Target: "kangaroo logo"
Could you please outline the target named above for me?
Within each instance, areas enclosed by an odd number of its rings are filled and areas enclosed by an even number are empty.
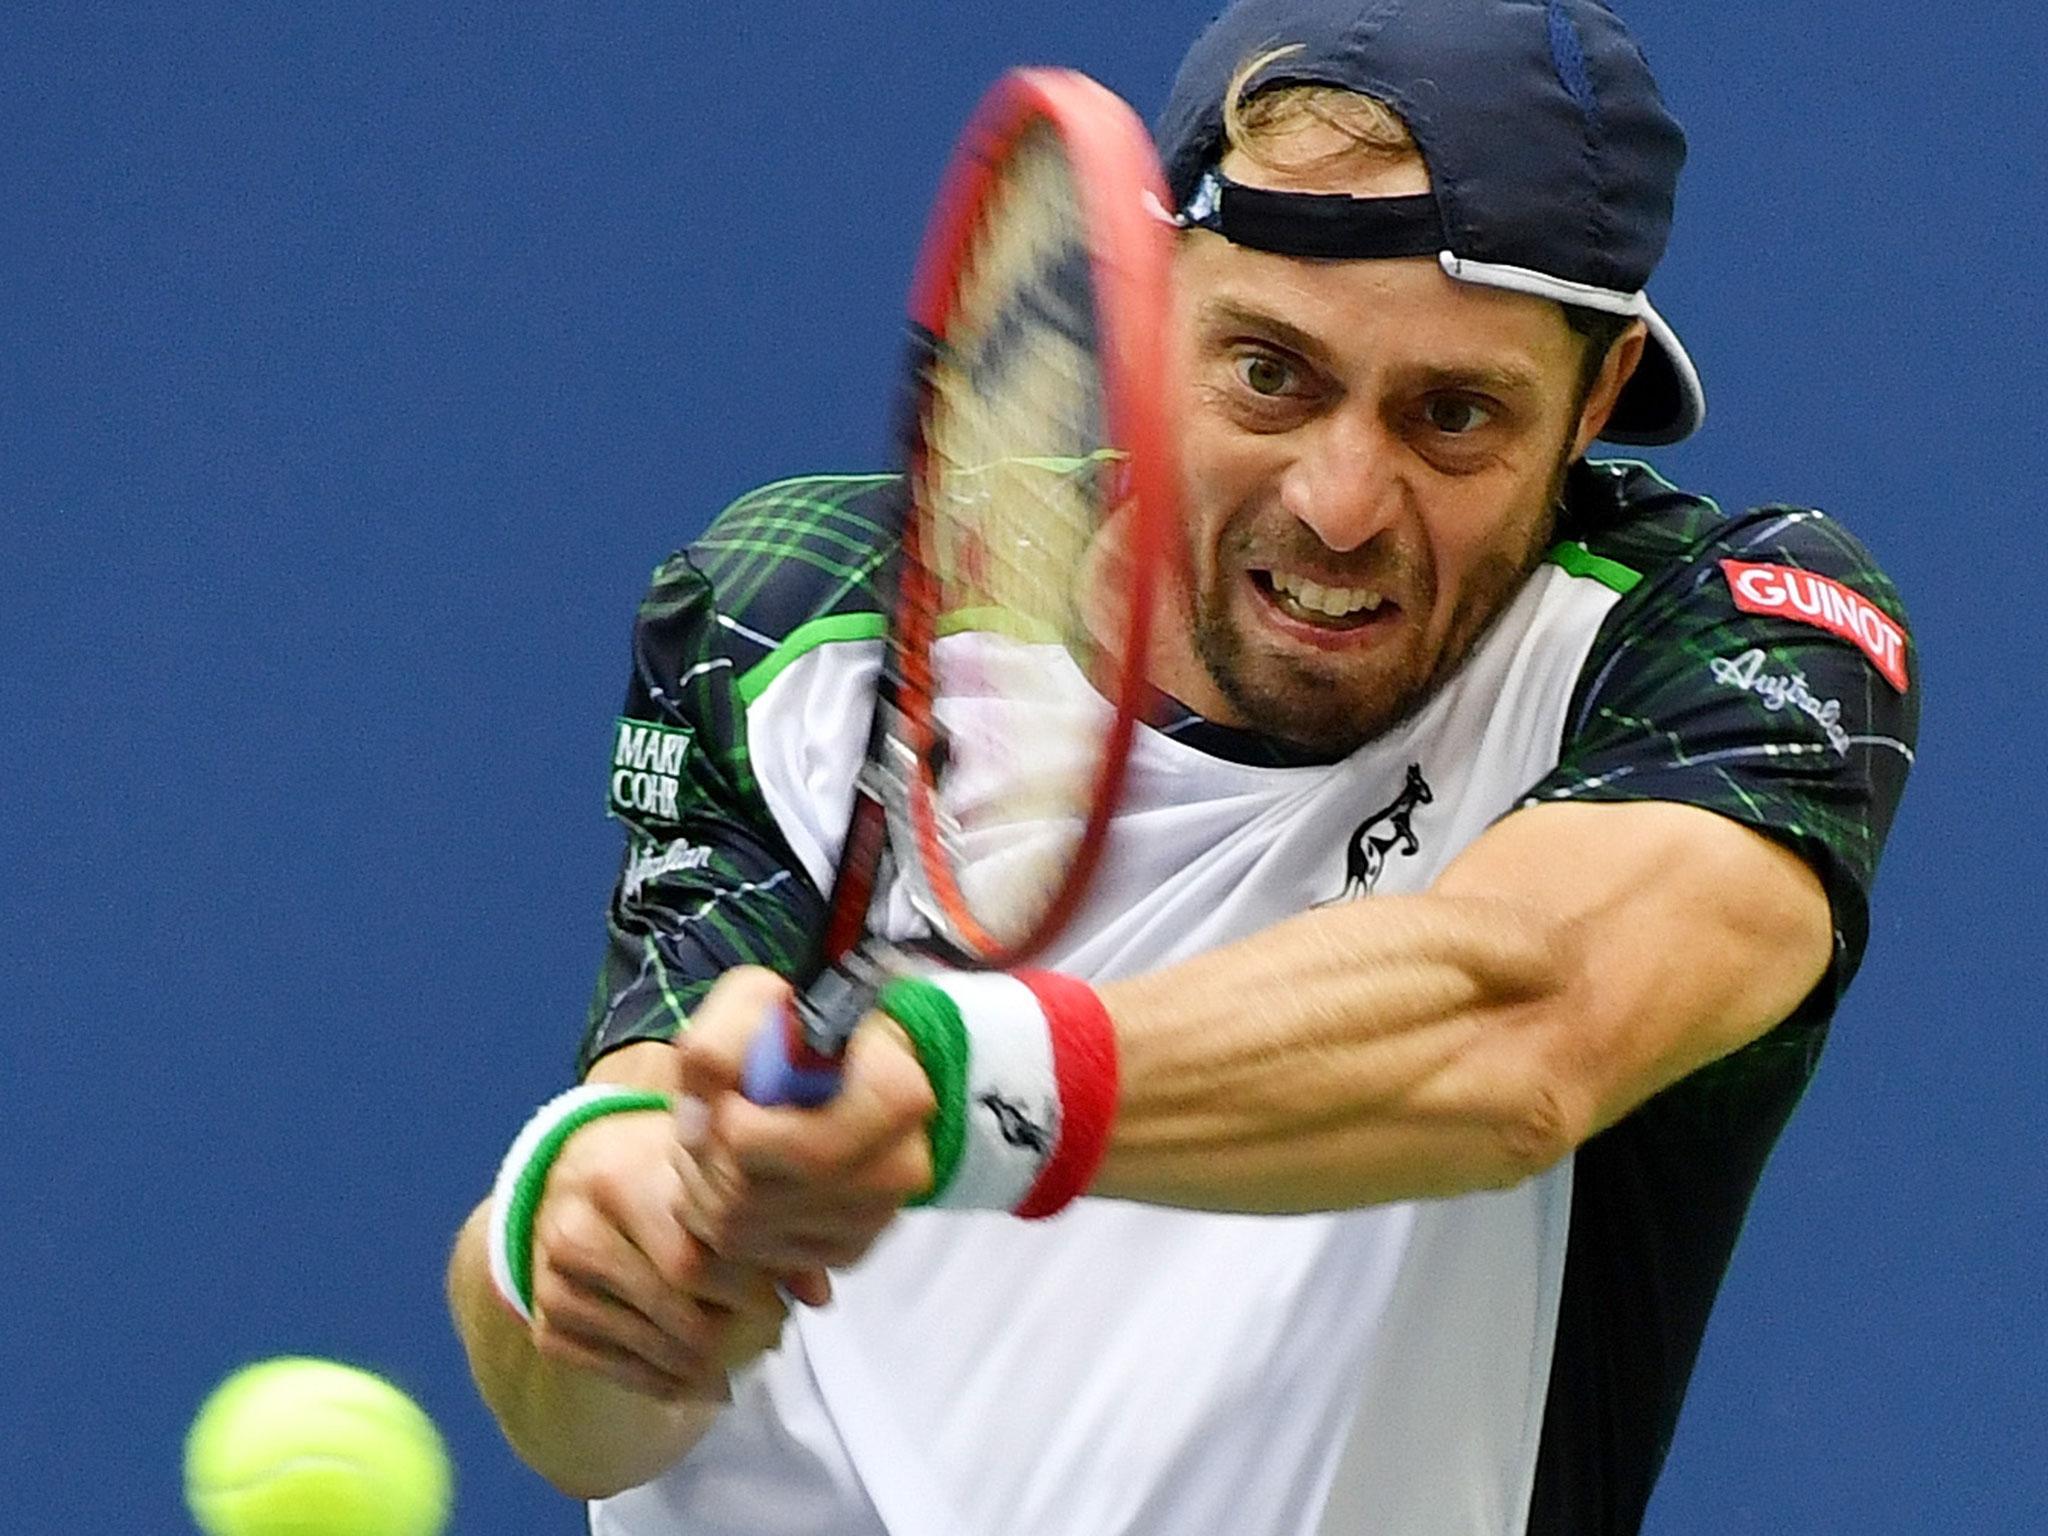
[[[990,1091],[980,1095],[978,1101],[993,1114],[1001,1137],[1011,1145],[1042,1155],[1051,1149],[1051,1136],[1049,1130],[1030,1117],[1025,1107]]]
[[[1398,848],[1403,856],[1413,856],[1420,851],[1420,842],[1411,822],[1416,808],[1433,802],[1433,793],[1417,763],[1408,767],[1404,788],[1392,803],[1365,819],[1352,834],[1348,847],[1346,880],[1341,893],[1317,905],[1328,906],[1366,896],[1375,889],[1390,853]]]

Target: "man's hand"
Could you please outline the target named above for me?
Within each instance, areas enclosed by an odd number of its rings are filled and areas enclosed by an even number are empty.
[[[820,1306],[830,1299],[830,1283],[820,1268],[763,1271],[710,1253],[678,1221],[682,1167],[674,1115],[646,1110],[602,1116],[574,1132],[549,1171],[533,1228],[532,1325],[504,1301],[492,1277],[488,1234],[490,1201],[476,1208],[459,1234],[449,1268],[449,1301],[480,1391],[520,1457],[572,1498],[601,1498],[645,1482],[679,1460],[711,1426],[728,1394],[725,1375],[776,1344],[791,1299]],[[608,1052],[586,1079],[671,1096],[678,1090],[678,1052],[667,1042],[641,1041]]]
[[[783,1270],[851,1264],[862,1257],[905,1202],[929,1189],[932,1173],[926,1123],[936,1105],[929,1083],[906,1038],[888,1018],[872,1013],[858,1028],[846,1052],[840,1093],[820,1109],[767,1108],[749,1103],[738,1089],[744,1057],[756,1033],[778,1019],[791,998],[790,985],[763,969],[728,971],[695,1012],[691,1030],[678,1043],[685,1136],[675,1155],[681,1222],[702,1244],[723,1258]]]
[[[710,1254],[678,1223],[679,1159],[674,1119],[664,1113],[644,1112],[601,1117],[574,1133],[551,1170],[533,1228],[533,1344],[543,1356],[588,1370],[645,1395],[669,1402],[717,1402],[727,1397],[726,1373],[775,1345],[787,1311],[775,1275]],[[800,1300],[829,1296],[821,1273],[780,1277]]]

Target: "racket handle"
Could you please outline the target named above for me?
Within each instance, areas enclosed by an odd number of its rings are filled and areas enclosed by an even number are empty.
[[[780,1004],[773,1006],[750,1045],[742,1073],[742,1091],[755,1104],[817,1107],[837,1096],[842,1070],[838,1059],[821,1055],[807,1044],[795,1008]]]

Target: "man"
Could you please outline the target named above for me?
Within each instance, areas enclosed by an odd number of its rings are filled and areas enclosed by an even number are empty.
[[[457,1245],[450,1291],[481,1387],[521,1454],[592,1508],[597,1533],[1628,1532],[1639,1528],[1714,1294],[1765,1155],[1801,1092],[1868,932],[1867,889],[1912,753],[1918,683],[1897,597],[1855,541],[1819,513],[1778,507],[1731,518],[1635,464],[1586,462],[1592,441],[1675,442],[1704,414],[1691,362],[1642,291],[1664,243],[1683,142],[1630,39],[1596,0],[1240,0],[1193,47],[1160,125],[1161,146],[1184,226],[1178,272],[1192,580],[1156,679],[1186,713],[1142,740],[1106,886],[1045,962],[1065,980],[935,977],[909,984],[855,1035],[841,1097],[820,1111],[754,1107],[734,1091],[747,1043],[806,963],[861,741],[875,646],[822,619],[871,607],[901,490],[886,476],[794,482],[746,497],[655,579],[615,752],[614,806],[632,830],[583,1059],[591,1088],[538,1119]],[[989,1136],[932,1065],[935,1014],[971,1049],[999,1038],[1092,1053],[1096,1108],[1067,1098],[1046,1164],[1087,1195],[1043,1223],[996,1211],[902,1209],[954,1186],[936,1135]]]

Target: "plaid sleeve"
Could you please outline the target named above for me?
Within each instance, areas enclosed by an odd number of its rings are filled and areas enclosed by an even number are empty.
[[[747,706],[778,668],[823,633],[880,632],[880,590],[894,546],[893,479],[870,475],[780,482],[744,497],[721,515],[692,547],[658,567],[635,618],[632,667],[624,707],[608,738],[608,811],[625,829],[625,847],[607,915],[607,939],[578,1056],[579,1076],[603,1053],[640,1039],[673,1039],[718,976],[735,965],[760,964],[801,982],[813,973],[825,902],[784,837],[759,789],[749,756]]]
[[[1897,592],[1858,541],[1822,513],[1770,507],[1722,524],[1681,558],[1664,563],[1630,591],[1605,622],[1575,692],[1560,763],[1527,797],[1527,802],[1665,800],[1708,808],[1786,843],[1815,867],[1830,897],[1836,937],[1834,995],[1849,984],[1868,940],[1870,886],[1914,755],[1919,709],[1918,661]]]

